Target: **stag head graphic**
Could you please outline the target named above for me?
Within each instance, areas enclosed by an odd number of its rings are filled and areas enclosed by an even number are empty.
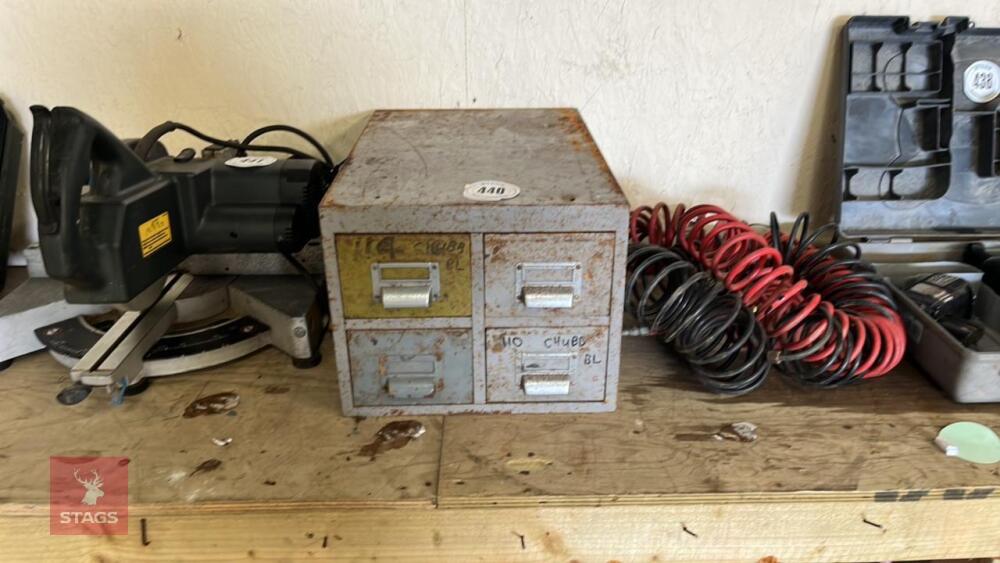
[[[92,478],[88,479],[82,479],[79,475],[78,470],[74,469],[74,478],[87,490],[81,501],[82,504],[91,506],[96,505],[98,499],[104,496],[105,492],[101,489],[103,482],[99,474],[96,470],[91,470]]]

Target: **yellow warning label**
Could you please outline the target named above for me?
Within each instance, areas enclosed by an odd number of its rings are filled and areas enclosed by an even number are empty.
[[[149,256],[172,241],[172,236],[170,226],[170,221],[168,212],[164,212],[159,215],[141,224],[138,228],[140,243],[143,259]]]

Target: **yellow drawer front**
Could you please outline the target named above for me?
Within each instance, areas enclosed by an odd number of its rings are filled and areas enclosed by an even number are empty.
[[[383,318],[467,317],[472,315],[470,235],[394,234],[390,235],[336,235],[336,244],[344,313],[346,318],[372,319]],[[424,294],[430,294],[426,307],[419,300]]]

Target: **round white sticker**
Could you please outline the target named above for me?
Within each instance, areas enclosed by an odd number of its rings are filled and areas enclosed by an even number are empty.
[[[970,65],[965,71],[963,83],[965,96],[970,100],[977,103],[987,103],[1000,96],[1000,66],[990,60],[978,60]]]
[[[225,164],[231,167],[240,168],[246,168],[265,167],[277,162],[277,158],[270,156],[244,156],[242,157],[236,157],[228,159]]]
[[[513,184],[507,182],[492,180],[484,180],[471,183],[465,186],[463,194],[465,198],[477,201],[499,201],[514,198],[520,194],[520,188]]]

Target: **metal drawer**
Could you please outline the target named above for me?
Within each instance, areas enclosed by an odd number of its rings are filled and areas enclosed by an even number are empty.
[[[487,402],[498,402],[600,401],[604,399],[608,342],[608,327],[566,327],[560,328],[529,328],[487,329],[486,334],[487,358]]]
[[[463,234],[407,234],[403,235],[336,235],[337,259],[345,318],[365,319],[390,318],[471,317],[472,302],[470,236]]]
[[[502,318],[563,317],[606,317],[609,313],[610,293],[615,246],[613,233],[561,233],[557,234],[487,234],[484,241],[485,263],[485,305],[487,317]]]
[[[347,332],[354,403],[360,406],[440,404],[466,404],[473,402],[472,332],[466,330],[359,330]]]

